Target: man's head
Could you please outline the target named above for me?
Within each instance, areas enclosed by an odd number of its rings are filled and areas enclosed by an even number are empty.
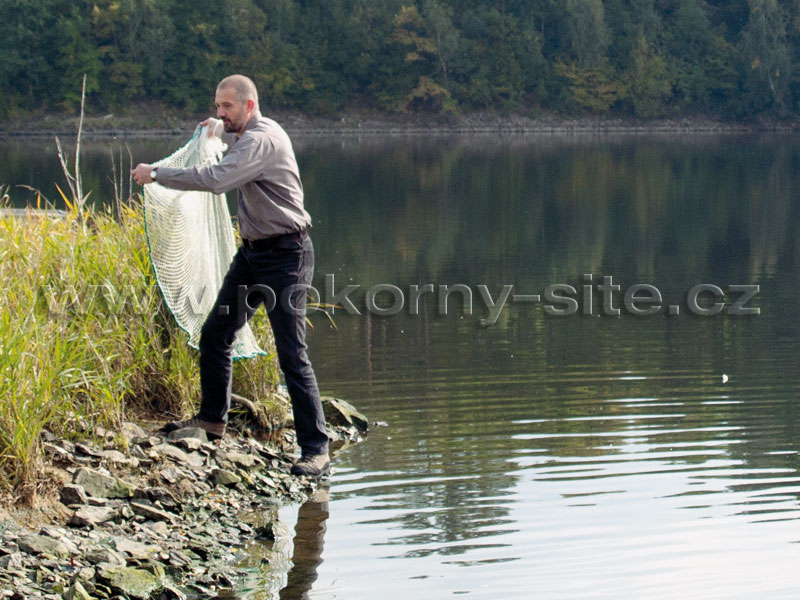
[[[257,90],[252,80],[239,74],[226,77],[217,86],[215,98],[215,103],[217,110],[217,116],[222,120],[226,132],[241,135],[244,131],[246,125],[254,115],[260,114]]]

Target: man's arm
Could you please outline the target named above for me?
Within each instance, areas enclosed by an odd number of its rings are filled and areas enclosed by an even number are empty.
[[[218,164],[201,167],[179,168],[157,168],[157,181],[161,184],[172,189],[209,191],[215,194],[222,194],[259,178],[263,172],[265,161],[264,153],[261,149],[263,144],[256,138],[244,135],[228,152]]]
[[[217,165],[202,167],[180,168],[156,167],[148,163],[140,163],[130,172],[137,184],[142,185],[157,181],[166,187],[174,189],[209,191],[216,194],[224,193],[256,178],[263,171],[264,159],[263,143],[256,139],[249,137],[236,145],[237,137],[227,135],[222,138],[234,147]],[[211,118],[199,123],[204,127],[208,127],[208,137],[216,137],[223,121]],[[224,139],[231,136],[231,140]]]

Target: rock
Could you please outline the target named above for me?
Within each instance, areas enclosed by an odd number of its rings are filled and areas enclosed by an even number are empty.
[[[62,503],[66,505],[77,504],[85,504],[88,502],[86,493],[82,485],[75,484],[65,484],[60,491],[60,499]]]
[[[92,598],[81,583],[76,580],[72,584],[66,591],[63,595],[63,600],[92,600]]]
[[[159,579],[145,570],[126,567],[109,566],[104,566],[98,570],[97,577],[109,586],[113,591],[133,599],[142,600],[147,600],[161,592],[163,586]]]
[[[42,445],[44,452],[54,460],[66,463],[72,463],[73,461],[71,453],[56,444],[46,442]]]
[[[114,548],[118,551],[130,555],[133,559],[146,560],[156,555],[161,551],[156,545],[150,545],[123,538],[115,538],[113,541]]]
[[[263,461],[259,458],[250,454],[221,450],[217,450],[214,457],[219,461],[225,461],[243,469],[249,469],[258,466],[263,466]]]
[[[120,565],[124,566],[127,563],[125,557],[110,548],[101,547],[97,548],[94,548],[83,555],[83,559],[93,565],[107,564],[114,565]],[[92,577],[94,577],[94,572],[92,572]]]
[[[164,521],[156,521],[149,525],[150,531],[156,536],[161,538],[166,537],[169,533],[169,528]]]
[[[322,402],[325,417],[327,422],[333,425],[346,426],[353,426],[362,432],[366,432],[368,428],[368,420],[357,409],[347,402],[343,400],[330,397],[323,397]]]
[[[187,596],[174,586],[164,583],[163,597],[165,596],[167,600],[186,600]]]
[[[111,520],[117,516],[117,510],[111,507],[105,506],[96,507],[90,506],[83,506],[75,511],[68,521],[68,525],[76,527],[93,527]]]
[[[154,448],[154,449],[162,455],[170,458],[182,464],[187,464],[194,467],[202,467],[205,461],[202,457],[194,453],[186,453],[175,446],[170,444],[162,444]]]
[[[0,568],[9,571],[22,571],[24,568],[24,561],[22,553],[18,552],[13,552],[13,553],[0,557]]]
[[[167,435],[167,439],[171,441],[190,438],[199,440],[202,442],[208,442],[207,432],[203,429],[198,427],[186,427],[171,432]]]
[[[77,469],[73,477],[73,483],[82,486],[87,493],[95,497],[108,498],[128,498],[133,497],[135,489],[131,484],[116,478],[104,474],[92,469],[82,467]]]
[[[59,541],[47,536],[41,535],[26,535],[17,539],[17,543],[20,549],[28,554],[37,555],[43,554],[60,558],[68,558],[69,552],[65,546]]]
[[[46,536],[59,541],[67,550],[72,555],[80,554],[80,549],[68,536],[69,532],[65,529],[55,527],[45,526],[39,532],[40,535]]]
[[[76,443],[75,448],[77,453],[80,453],[93,458],[100,458],[101,456],[100,451],[93,446],[83,443]]]
[[[174,440],[173,441],[174,444],[188,451],[193,452],[200,450],[206,442],[204,442],[200,439],[192,437],[187,437]]]
[[[134,467],[138,465],[138,459],[125,456],[124,454],[116,450],[105,450],[100,453],[102,458],[116,465],[129,465]]]
[[[212,476],[216,485],[227,486],[234,485],[241,482],[241,477],[234,473],[225,469],[215,468],[212,472]]]
[[[141,447],[145,449],[152,448],[161,444],[163,439],[159,438],[160,437],[152,436],[141,438],[141,439],[137,438],[136,443]]]
[[[135,515],[136,514],[142,516],[151,521],[164,521],[173,522],[175,517],[167,512],[159,509],[151,505],[141,502],[132,501],[130,505]]]
[[[155,486],[142,489],[141,494],[137,494],[135,499],[140,500],[147,500],[152,503],[156,503],[157,502],[168,508],[178,506],[179,503],[172,492],[165,488],[160,486]]]
[[[166,482],[170,484],[175,484],[179,481],[184,478],[183,473],[173,465],[162,470],[160,473],[161,478]]]
[[[140,445],[136,445],[131,448],[130,452],[131,456],[140,460],[149,460],[150,458],[145,452]]]
[[[136,439],[143,438],[147,438],[148,436],[147,432],[139,426],[130,422],[124,422],[121,427],[120,433],[129,443]]]

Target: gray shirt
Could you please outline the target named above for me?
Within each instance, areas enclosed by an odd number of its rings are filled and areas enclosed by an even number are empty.
[[[311,218],[304,208],[304,195],[298,167],[291,142],[285,131],[273,120],[256,114],[248,123],[240,138],[232,135],[223,137],[232,147],[217,165],[202,167],[179,168],[157,167],[157,183],[173,189],[209,191],[217,195],[238,188],[238,220],[241,237],[250,240],[260,239],[297,231],[310,226]]]

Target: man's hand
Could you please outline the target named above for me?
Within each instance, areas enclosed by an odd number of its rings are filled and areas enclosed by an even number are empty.
[[[153,169],[153,166],[149,164],[145,164],[139,163],[131,172],[133,177],[137,184],[142,185],[154,182],[150,175]]]
[[[222,120],[214,118],[209,118],[199,123],[200,127],[207,127],[207,134],[209,138],[214,137],[219,137],[221,134],[224,128]]]

